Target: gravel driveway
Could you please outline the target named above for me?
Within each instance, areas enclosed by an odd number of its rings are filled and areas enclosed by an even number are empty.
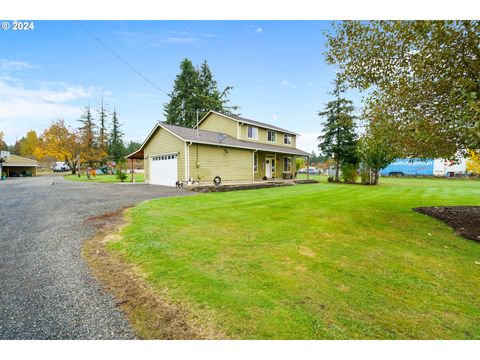
[[[81,246],[83,241],[94,234],[95,228],[83,224],[84,220],[92,216],[111,211],[152,198],[188,195],[187,191],[172,188],[142,184],[108,184],[73,182],[58,176],[43,176],[34,178],[13,179],[0,182],[0,339],[129,339],[135,336],[123,314],[116,308],[114,299],[102,291],[100,284],[91,276],[81,256]]]

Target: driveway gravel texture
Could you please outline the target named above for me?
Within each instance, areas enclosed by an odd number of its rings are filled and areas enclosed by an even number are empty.
[[[115,305],[115,299],[103,291],[101,286],[90,273],[81,255],[82,242],[95,234],[95,226],[83,224],[85,220],[93,216],[116,210],[153,198],[191,195],[187,190],[136,183],[123,183],[106,184],[75,182],[64,179],[60,176],[41,176],[33,178],[22,178],[0,181],[0,339],[134,339],[135,335],[125,316]]]

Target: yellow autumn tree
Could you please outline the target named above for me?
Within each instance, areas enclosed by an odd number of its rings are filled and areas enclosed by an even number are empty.
[[[5,150],[7,149],[7,145],[4,140],[4,135],[3,131],[0,131],[0,150]]]
[[[49,156],[65,162],[70,168],[73,174],[75,174],[79,165],[82,152],[82,144],[78,132],[65,124],[63,119],[58,120],[53,122],[50,127],[43,132],[40,138],[39,143],[33,154],[38,158],[42,158]]]
[[[475,151],[473,150],[468,150],[469,156],[466,163],[466,170],[471,173],[480,174],[480,150]]]
[[[38,148],[39,144],[39,140],[36,131],[32,130],[31,130],[27,132],[26,136],[22,138],[19,142],[19,150],[20,156],[29,157],[36,157],[35,154],[35,150]]]

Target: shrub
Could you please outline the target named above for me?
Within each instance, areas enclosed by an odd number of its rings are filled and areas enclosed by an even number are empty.
[[[344,164],[341,169],[342,171],[341,177],[345,183],[355,183],[358,175],[357,170],[358,166],[355,164]]]
[[[334,177],[330,176],[331,177],[328,177],[327,181],[330,183],[334,182]]]
[[[116,178],[120,180],[122,183],[127,177],[127,175],[124,169],[123,168],[124,164],[120,164],[117,166],[116,177]]]

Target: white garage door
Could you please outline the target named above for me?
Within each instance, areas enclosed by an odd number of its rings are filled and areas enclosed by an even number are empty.
[[[175,186],[177,179],[177,162],[178,154],[167,154],[165,155],[160,155],[150,156],[149,170],[150,174],[150,184],[170,186]]]

